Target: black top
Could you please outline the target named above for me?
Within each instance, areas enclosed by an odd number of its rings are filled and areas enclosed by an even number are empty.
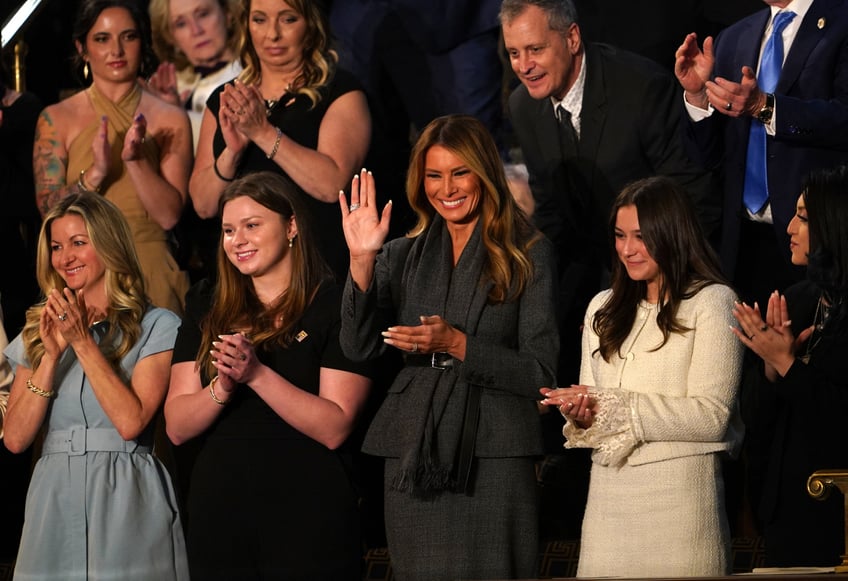
[[[817,332],[797,351],[799,356],[806,354],[809,346],[809,364],[797,359],[783,378],[772,384],[762,378],[748,396],[755,398],[753,411],[746,419],[748,451],[754,492],[762,491],[753,501],[766,539],[766,566],[829,566],[839,564],[844,547],[843,500],[837,490],[824,502],[811,498],[806,491],[807,478],[816,470],[848,468],[848,440],[845,436],[845,411],[848,407],[848,377],[845,373],[845,357],[848,352],[848,332],[825,327],[822,333]],[[790,318],[795,336],[814,323],[820,292],[814,284],[804,281],[789,288],[786,293]]]
[[[345,581],[359,577],[361,554],[358,507],[349,451],[332,450],[291,427],[246,385],[239,385],[217,419],[196,442],[197,456],[190,468],[187,501],[187,547],[192,580],[273,579]],[[366,374],[368,366],[351,362],[342,355],[338,339],[340,311],[339,290],[333,283],[323,286],[302,317],[298,329],[302,338],[286,348],[256,349],[259,359],[305,392],[318,394],[321,367]],[[199,324],[211,304],[212,286],[204,280],[193,287],[187,295],[187,314],[178,334],[172,362],[194,361],[201,337]],[[178,464],[178,472],[186,473],[188,465]],[[202,379],[205,386],[209,379],[204,372]]]
[[[337,69],[327,86],[320,90],[321,99],[314,107],[307,96],[300,94],[290,104],[284,95],[272,109],[268,120],[287,136],[302,146],[317,150],[320,125],[329,106],[341,96],[352,91],[362,91],[362,86],[353,75],[342,69]],[[307,209],[311,215],[311,221],[321,254],[330,266],[338,281],[343,281],[349,266],[349,257],[341,226],[341,215],[337,202],[327,203],[319,201],[301,190]],[[260,171],[273,171],[287,176],[276,162],[267,158],[266,152],[251,142],[245,151],[236,174],[237,177]],[[225,85],[221,85],[211,94],[206,105],[217,120],[220,103],[220,94]],[[217,158],[226,146],[221,130],[219,125],[213,140],[213,154]]]
[[[322,287],[302,317],[299,332],[304,337],[286,348],[257,348],[256,353],[259,360],[299,388],[315,395],[319,393],[320,371],[321,367],[337,369],[368,376],[370,372],[370,364],[352,362],[343,355],[339,342],[340,314],[340,289],[332,282]],[[206,433],[209,438],[219,437],[304,439],[309,438],[286,423],[248,386],[238,386],[226,408]],[[200,322],[211,306],[213,287],[208,281],[202,281],[192,287],[187,296],[186,315],[180,328],[173,353],[172,363],[195,361],[201,340]],[[211,379],[206,372],[201,371],[201,384],[206,385]]]

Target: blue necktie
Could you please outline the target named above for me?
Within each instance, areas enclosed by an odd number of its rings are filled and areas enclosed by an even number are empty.
[[[743,194],[743,201],[749,212],[758,213],[765,206],[769,196],[767,180],[766,145],[766,133],[765,126],[754,118],[751,123],[746,162],[746,171]],[[767,41],[763,51],[758,76],[758,84],[761,91],[771,93],[775,90],[782,68],[784,53],[782,32],[796,15],[793,11],[780,12],[774,17],[771,34]]]

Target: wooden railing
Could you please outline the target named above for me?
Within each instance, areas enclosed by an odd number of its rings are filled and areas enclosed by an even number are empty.
[[[808,478],[807,485],[808,494],[812,497],[819,500],[824,500],[829,497],[832,488],[838,488],[843,495],[845,504],[844,516],[845,538],[845,549],[842,555],[842,563],[836,567],[836,573],[844,573],[848,572],[848,469],[841,469],[837,470],[830,469],[816,471]]]

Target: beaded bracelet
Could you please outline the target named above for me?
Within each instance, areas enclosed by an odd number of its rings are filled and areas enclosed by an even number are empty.
[[[273,159],[277,152],[280,144],[283,133],[280,128],[275,126],[276,135],[276,139],[271,151],[266,155],[267,159]]]
[[[227,404],[227,401],[222,400],[217,397],[214,390],[214,386],[218,379],[217,375],[212,378],[212,379],[208,387],[212,399],[217,405],[223,406]]]
[[[235,177],[231,178],[224,177],[220,172],[217,164],[218,158],[215,158],[213,164],[213,169],[216,176],[221,180],[227,182],[233,182],[235,179]]]
[[[26,385],[29,390],[38,395],[45,398],[49,399],[55,397],[56,394],[55,391],[46,391],[40,388],[33,384],[31,378],[26,380]]]

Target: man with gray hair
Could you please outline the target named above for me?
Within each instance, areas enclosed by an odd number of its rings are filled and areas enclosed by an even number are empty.
[[[535,203],[534,222],[556,247],[559,260],[561,349],[559,379],[563,386],[576,381],[580,354],[580,331],[586,306],[591,297],[603,287],[611,256],[607,241],[607,225],[612,202],[622,188],[634,180],[655,175],[667,175],[687,189],[708,235],[715,230],[720,220],[719,205],[711,174],[685,156],[680,124],[682,108],[679,89],[673,75],[652,60],[603,44],[584,43],[572,0],[504,0],[499,11],[506,49],[513,70],[522,84],[510,95],[508,111],[529,172],[529,180]]]

